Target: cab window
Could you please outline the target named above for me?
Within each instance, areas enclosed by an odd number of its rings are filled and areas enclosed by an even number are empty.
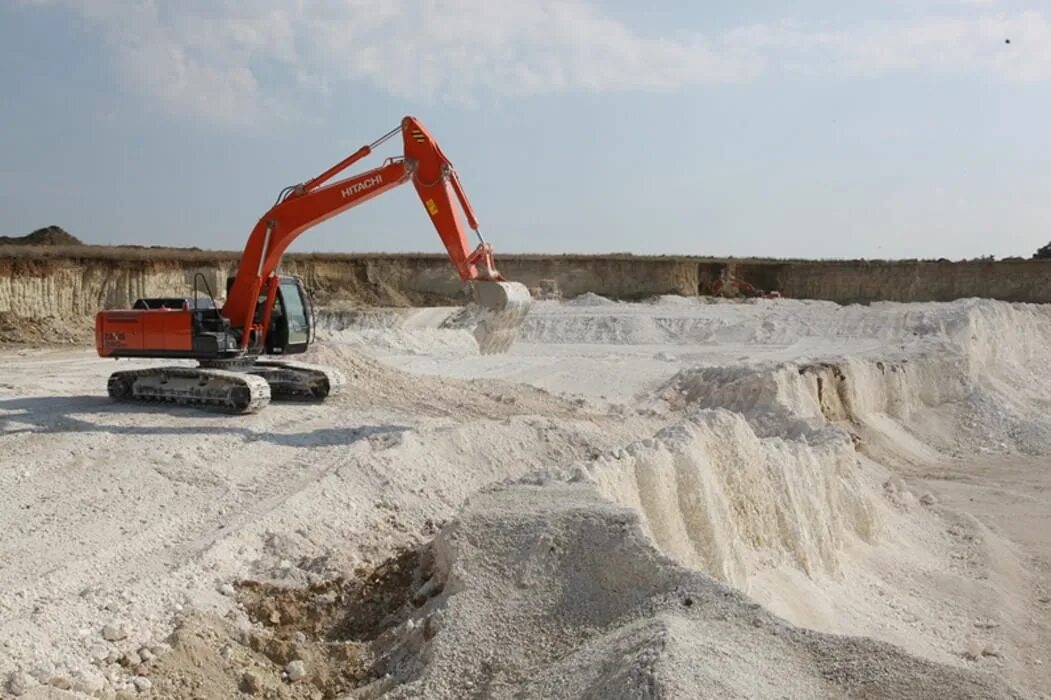
[[[289,281],[281,283],[281,296],[283,303],[283,310],[287,319],[288,327],[288,333],[287,344],[292,345],[309,343],[309,321],[300,286],[293,280]]]

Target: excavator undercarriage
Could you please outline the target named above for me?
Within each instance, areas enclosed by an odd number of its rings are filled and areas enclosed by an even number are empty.
[[[118,371],[109,376],[108,395],[115,400],[127,402],[140,401],[189,405],[229,413],[252,413],[264,408],[272,400],[321,401],[340,390],[346,382],[345,376],[337,369],[303,363],[257,358],[254,363],[242,364],[234,369],[222,369],[223,363],[210,363],[197,367],[163,367]]]

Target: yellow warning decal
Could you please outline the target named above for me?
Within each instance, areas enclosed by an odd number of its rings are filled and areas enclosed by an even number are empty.
[[[437,205],[433,199],[428,199],[425,203],[427,209],[432,217],[438,213],[439,209]]]
[[[411,131],[411,133],[414,139],[418,142],[424,142],[426,137],[424,135],[421,131],[415,129]]]

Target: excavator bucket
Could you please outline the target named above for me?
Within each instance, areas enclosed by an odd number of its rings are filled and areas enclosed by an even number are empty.
[[[493,354],[507,352],[517,337],[519,329],[529,311],[532,299],[528,290],[524,285],[515,282],[475,281],[473,285],[474,298],[479,310],[478,323],[474,330],[474,335],[478,343],[481,354]]]

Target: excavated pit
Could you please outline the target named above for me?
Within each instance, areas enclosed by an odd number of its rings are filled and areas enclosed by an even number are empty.
[[[240,624],[215,616],[192,614],[181,620],[168,641],[172,650],[138,671],[151,680],[154,697],[232,697],[239,693],[279,699],[336,698],[382,679],[386,673],[377,640],[442,591],[442,584],[436,580],[430,548],[406,549],[370,570],[361,568],[351,577],[331,579],[301,587],[245,579],[235,584],[236,598],[248,621]],[[303,678],[292,678],[287,670],[297,661],[303,664]]]

